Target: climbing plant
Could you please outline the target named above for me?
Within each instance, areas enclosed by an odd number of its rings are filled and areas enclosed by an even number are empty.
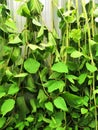
[[[60,8],[59,10],[56,1],[53,1],[53,5],[57,8],[57,14],[60,19],[59,28],[61,32],[61,36],[58,36],[58,34],[55,30],[55,28],[51,31],[45,26],[41,16],[41,13],[43,9],[43,6],[39,0],[28,0],[23,2],[21,6],[18,9],[17,13],[22,16],[26,17],[26,22],[23,30],[19,32],[11,15],[10,11],[7,7],[5,2],[0,2],[0,70],[0,129],[3,130],[26,130],[24,129],[31,130],[93,130],[98,130],[98,123],[97,119],[98,115],[97,111],[98,103],[98,48],[98,19],[97,21],[98,13],[98,5],[92,0],[87,3],[83,0],[81,2],[82,9],[83,10],[79,11],[79,4],[78,0],[75,0],[75,4],[72,0],[67,0],[65,8]]]

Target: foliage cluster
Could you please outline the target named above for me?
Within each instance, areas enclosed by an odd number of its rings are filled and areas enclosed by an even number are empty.
[[[78,0],[75,1],[75,3],[71,0],[66,3],[66,8],[58,9],[57,14],[60,19],[59,27],[61,31],[61,37],[59,37],[54,28],[53,31],[49,31],[45,25],[41,22],[41,14],[43,7],[39,0],[26,0],[21,6],[18,10],[18,14],[25,17],[27,20],[24,29],[19,34],[11,16],[10,11],[7,7],[5,1],[4,4],[1,0],[0,9],[0,129],[3,130],[25,130],[23,129],[30,130],[98,130],[97,112],[98,102],[98,59],[98,28],[97,30],[98,5],[92,0],[86,4],[83,0],[81,0],[82,11],[79,14],[79,5]],[[56,6],[55,0],[53,3]]]

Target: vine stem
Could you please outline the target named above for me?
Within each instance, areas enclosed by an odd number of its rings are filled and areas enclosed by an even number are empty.
[[[94,64],[92,52],[91,47],[90,41],[91,39],[91,34],[90,29],[89,22],[86,10],[85,5],[85,4],[84,0],[82,0],[82,5],[85,16],[87,28],[88,30],[88,37],[89,47],[89,51],[91,60],[91,64],[94,66],[96,64]],[[92,73],[93,77],[93,80],[92,78],[93,82],[93,83],[91,87],[90,88],[90,94],[91,92],[92,87],[93,89],[93,95],[94,99],[95,111],[95,118],[96,130],[98,130],[97,127],[98,123],[97,122],[97,111],[96,98],[94,91],[95,91],[95,74],[93,71],[93,75]],[[93,13],[92,11],[91,21],[92,25],[92,34],[94,37],[94,22],[93,17],[94,19]],[[94,9],[94,0],[93,1],[93,11]]]
[[[96,125],[98,125],[97,120],[97,109],[96,96],[94,92],[95,90],[95,73],[93,73],[93,94],[94,98],[95,110],[95,120],[96,126],[96,130],[98,130],[98,126]],[[94,15],[95,4],[94,0],[92,0],[92,12],[91,16],[92,30],[92,36],[94,37],[95,32],[94,34],[95,31],[94,28],[94,17],[93,13]]]
[[[78,0],[76,0],[76,4],[77,16],[77,27],[79,30],[80,25],[79,20],[79,4]],[[78,42],[78,49],[80,52],[80,39]]]

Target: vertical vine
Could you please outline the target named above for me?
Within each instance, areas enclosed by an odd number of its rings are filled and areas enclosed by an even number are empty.
[[[84,0],[82,0],[83,11],[84,11],[86,22],[87,27],[88,31],[88,39],[89,47],[89,51],[91,62],[91,63],[94,67],[95,65],[93,58],[91,46],[90,40],[91,42],[91,34],[90,30],[89,21],[85,7],[85,3]],[[95,118],[96,130],[97,130],[98,125],[97,127],[98,123],[97,125],[97,111],[96,102],[96,98],[94,93],[95,89],[95,72],[93,72],[92,75],[93,76],[92,81],[92,85],[90,87],[90,93],[92,97],[92,93],[94,98],[95,112]],[[92,34],[94,38],[94,22],[93,18],[94,20],[93,13],[92,11],[91,21],[92,25]],[[94,10],[94,0],[93,1],[93,8],[92,6],[93,9],[91,10]],[[93,91],[92,92],[92,90],[93,90]],[[90,98],[91,98],[91,97],[90,96]],[[91,105],[91,102],[90,103]]]

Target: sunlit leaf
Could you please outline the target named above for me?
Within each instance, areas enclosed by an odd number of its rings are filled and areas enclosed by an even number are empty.
[[[97,71],[97,67],[87,62],[86,65],[87,70],[93,73],[93,72]]]
[[[38,93],[37,99],[39,100],[39,103],[46,101],[47,97],[42,89],[40,89]]]
[[[78,92],[79,90],[79,88],[74,85],[71,85],[69,86],[72,91],[74,92]]]
[[[42,36],[44,32],[44,27],[42,26],[39,31],[37,37],[38,38]]]
[[[27,3],[23,3],[25,4],[22,4],[19,8],[17,12],[18,14],[23,16],[26,17],[30,17],[30,10],[28,8]]]
[[[25,119],[26,120],[29,122],[33,122],[34,121],[34,117],[30,116]]]
[[[0,98],[4,97],[6,94],[5,92],[0,92]]]
[[[70,35],[71,38],[77,43],[81,38],[81,30],[79,29],[72,29]]]
[[[17,78],[21,77],[25,77],[29,74],[27,73],[21,73],[17,74],[13,77]]]
[[[35,19],[32,20],[32,21],[34,25],[39,26],[41,26],[41,23]]]
[[[39,46],[30,44],[27,46],[32,50],[37,50],[35,49],[43,50],[43,48]]]
[[[78,82],[79,84],[83,84],[85,82],[87,75],[88,74],[85,73],[81,74],[78,78]]]
[[[46,81],[48,82],[44,84],[45,85],[43,86],[48,88],[48,92],[50,93],[56,90],[60,90],[58,91],[62,92],[65,85],[65,83],[61,80],[55,81],[57,80],[48,80],[50,81]]]
[[[49,40],[49,44],[54,45],[52,46],[56,45],[56,42],[54,37],[52,33],[48,33]]]
[[[14,95],[15,94],[19,91],[19,88],[17,84],[15,83],[13,84],[9,87],[8,94]]]
[[[16,26],[14,21],[10,18],[6,20],[5,25],[6,25],[14,30],[16,30]]]
[[[51,69],[54,71],[61,73],[68,73],[68,68],[66,64],[62,62],[57,62],[59,63],[56,63],[53,65]]]
[[[65,101],[62,97],[58,96],[54,101],[54,105],[59,109],[60,109],[64,111],[68,111],[68,109]]]
[[[46,102],[45,105],[46,109],[52,112],[53,112],[53,104],[50,102]]]
[[[78,79],[77,78],[75,75],[66,75],[65,78],[67,78],[70,82],[74,84],[75,82],[73,81]]]
[[[16,37],[10,40],[9,43],[10,44],[17,44],[22,43],[22,40],[18,37],[20,36],[16,36]]]
[[[82,56],[83,54],[81,52],[77,51],[74,51],[71,53],[71,57],[74,58],[78,58]]]
[[[81,114],[86,114],[88,111],[89,110],[85,108],[81,108]]]
[[[55,130],[65,130],[65,128],[63,127],[59,127]]]
[[[1,114],[4,116],[13,109],[15,104],[15,100],[11,99],[8,99],[4,101],[1,107]]]
[[[31,12],[32,10],[32,14],[33,12],[36,16],[36,14],[40,14],[43,8],[42,3],[38,0],[31,0],[28,2],[28,6],[30,10]]]
[[[34,59],[32,58],[28,58],[24,63],[24,67],[27,72],[32,73],[36,73],[38,70],[40,66],[40,63]]]

